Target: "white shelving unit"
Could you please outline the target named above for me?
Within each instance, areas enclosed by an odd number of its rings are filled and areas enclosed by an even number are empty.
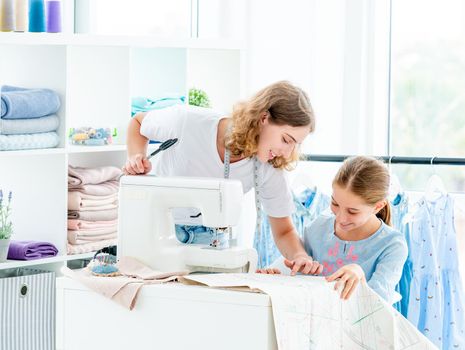
[[[168,38],[149,36],[136,36],[104,35],[82,34],[56,33],[23,33],[5,32],[1,34],[1,44],[24,45],[41,45],[90,46],[106,46],[129,47],[163,48],[202,49],[231,50],[242,50],[246,47],[242,41],[223,39],[182,38]]]
[[[59,263],[63,263],[69,260],[89,259],[94,256],[94,252],[90,252],[88,253],[79,254],[73,255],[61,255],[54,257],[46,258],[35,260],[22,261],[18,260],[8,260],[2,264],[2,269],[6,269],[27,267],[54,264]]]
[[[61,264],[66,260],[88,258],[93,254],[66,256],[67,206],[67,164],[78,166],[96,166],[111,165],[121,167],[126,160],[126,128],[130,118],[131,98],[137,96],[155,97],[171,94],[187,95],[188,88],[194,87],[206,90],[214,108],[229,113],[234,103],[241,98],[244,85],[244,52],[242,43],[222,40],[180,39],[171,40],[151,37],[101,36],[82,34],[21,33],[0,33],[0,84],[5,84],[32,88],[37,87],[54,89],[60,96],[62,104],[58,114],[61,122],[59,130],[60,140],[59,148],[24,151],[0,151],[0,188],[13,191],[13,207],[14,239],[49,241],[59,249],[58,257],[27,262],[12,262],[0,263],[0,269],[43,264]],[[67,135],[68,128],[80,126],[109,127],[118,127],[118,137],[115,144],[106,146],[74,146],[68,144]]]

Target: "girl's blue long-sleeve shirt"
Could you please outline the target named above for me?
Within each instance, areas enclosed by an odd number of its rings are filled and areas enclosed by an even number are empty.
[[[336,237],[334,228],[335,220],[334,215],[322,215],[313,222],[310,226],[305,229],[304,238],[304,245],[307,253],[324,266],[323,275],[331,275],[344,265],[357,264],[363,269],[368,285],[383,298],[388,302],[392,304],[396,302],[402,297],[394,290],[401,277],[404,264],[407,258],[408,250],[405,238],[403,234],[382,222],[380,228],[368,238],[356,241],[345,241]]]

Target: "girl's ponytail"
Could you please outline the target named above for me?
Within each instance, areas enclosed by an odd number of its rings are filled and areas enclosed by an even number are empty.
[[[386,202],[385,206],[375,215],[380,219],[386,224],[390,226],[392,226],[391,217],[391,208],[390,204],[388,200],[386,200]]]

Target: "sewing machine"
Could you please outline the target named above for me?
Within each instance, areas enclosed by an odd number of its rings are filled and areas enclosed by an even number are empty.
[[[118,256],[131,256],[135,257],[155,270],[164,271],[175,271],[188,270],[192,272],[254,272],[257,265],[257,254],[254,249],[235,246],[233,242],[227,247],[219,246],[214,242],[209,245],[186,244],[180,243],[176,237],[174,222],[171,209],[182,207],[195,207],[202,213],[202,224],[219,232],[229,234],[231,226],[236,226],[239,220],[242,204],[243,193],[241,181],[209,178],[167,177],[143,176],[123,176],[120,181],[119,203]]]

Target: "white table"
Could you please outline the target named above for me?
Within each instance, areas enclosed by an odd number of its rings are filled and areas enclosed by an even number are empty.
[[[144,349],[242,349],[277,349],[270,299],[268,295],[246,292],[229,291],[197,286],[188,286],[177,283],[143,286],[140,293],[134,310],[130,311],[110,300],[90,290],[68,277],[58,277],[57,282],[57,349],[69,350],[100,349]]]

